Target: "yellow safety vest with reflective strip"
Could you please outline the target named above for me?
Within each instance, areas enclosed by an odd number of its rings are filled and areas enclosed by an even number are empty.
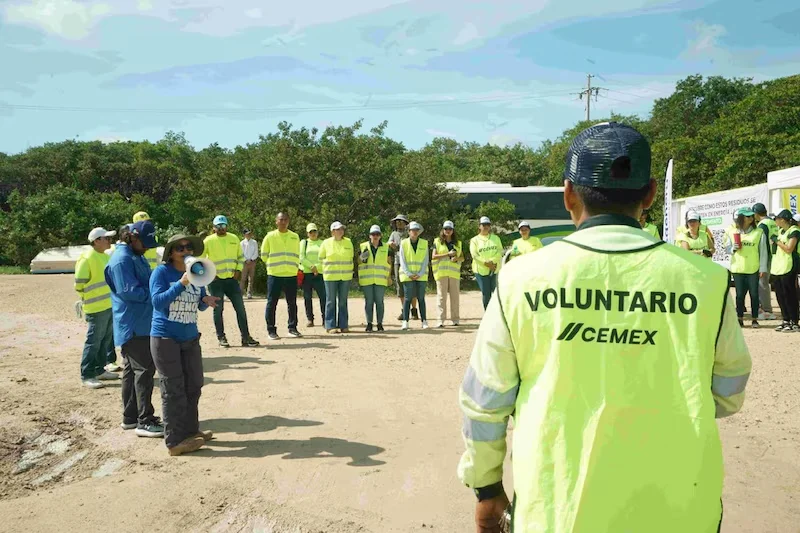
[[[514,405],[513,470],[515,496],[514,531],[568,532],[586,531],[670,533],[715,531],[721,515],[723,460],[712,389],[717,334],[728,291],[727,271],[712,262],[682,254],[672,247],[643,243],[640,250],[623,253],[601,252],[560,241],[549,246],[537,260],[546,266],[534,269],[525,261],[512,262],[498,278],[497,294],[515,351],[517,366],[507,371],[519,374],[520,387],[509,394],[484,398],[487,403],[499,403],[506,395]],[[613,279],[595,275],[613,272]],[[473,427],[476,440],[484,437]]]
[[[493,261],[498,266],[493,273],[497,273],[500,271],[503,254],[503,246],[498,236],[493,234],[486,236],[477,235],[470,240],[470,252],[473,258],[472,267],[473,273],[487,276],[492,273],[482,262]]]
[[[649,234],[658,239],[660,239],[660,237],[657,226],[651,223],[646,223],[644,227],[642,229]]]
[[[434,279],[438,281],[442,278],[447,278],[460,279],[461,262],[453,261],[448,257],[444,257],[439,259],[434,259],[431,261]],[[442,254],[450,252],[446,244],[442,242],[438,237],[434,239],[434,254]],[[453,244],[456,252],[455,258],[462,257],[462,243],[459,241]]]
[[[223,238],[215,234],[207,236],[204,240],[204,252],[202,257],[206,257],[215,263],[217,271],[217,277],[221,279],[231,279],[234,275],[235,271],[241,271],[244,259],[238,236],[228,232]]]
[[[377,248],[374,258],[369,241],[360,244],[360,252],[368,251],[368,259],[366,263],[359,262],[358,267],[358,280],[360,286],[375,285],[387,287],[389,285],[390,267],[388,260],[388,246],[383,243]]]
[[[793,256],[797,254],[797,247],[792,255],[778,247],[776,254],[773,256],[770,273],[776,276],[788,274],[793,269]],[[786,230],[781,230],[777,240],[787,246],[791,238],[797,238],[800,245],[800,229],[796,226],[792,226]]]
[[[150,267],[153,271],[158,265],[158,254],[156,248],[152,248],[145,251],[144,256]]]
[[[741,238],[742,246],[740,250],[733,250],[730,262],[730,269],[731,273],[746,274],[751,274],[759,272],[760,262],[760,253],[759,249],[760,241],[763,236],[763,232],[760,228],[754,227],[749,233],[741,233]],[[733,232],[730,236],[731,242],[734,242],[733,237]]]
[[[319,257],[322,263],[323,280],[328,281],[347,281],[352,280],[353,274],[354,254],[354,250],[352,242],[349,238],[343,237],[341,241],[336,241],[334,237],[330,237],[324,241],[320,247],[319,253]]]
[[[312,274],[312,267],[316,267],[319,273],[322,271],[322,267],[318,257],[320,248],[323,241],[319,239],[315,240],[305,239],[300,242],[301,261],[302,269],[305,274]]]
[[[678,227],[676,231],[675,238],[676,241],[682,239],[683,235],[687,234],[689,231],[688,227],[685,225]],[[700,224],[698,231],[700,233],[707,233],[707,225]],[[733,227],[735,228],[735,224]],[[728,231],[726,228],[726,232]]]
[[[680,233],[676,239],[676,243],[685,242],[689,245],[689,250],[700,250],[709,249],[708,236],[706,232],[699,229],[697,238],[692,238],[690,232]]]
[[[428,254],[428,241],[424,239],[418,239],[417,247],[415,252],[409,237],[401,241],[401,246],[407,269],[413,273],[419,272],[422,267],[426,254]],[[414,281],[405,274],[401,267],[400,272],[400,282]],[[427,272],[415,281],[427,282],[429,279],[429,275]]]
[[[285,277],[296,277],[300,266],[300,241],[299,236],[295,232],[289,231],[283,234],[278,230],[273,230],[264,237],[261,248],[261,259],[265,262],[268,276]]]
[[[536,237],[531,236],[527,240],[520,238],[515,240],[512,245],[512,256],[524,255],[540,249],[543,247],[541,240]]]
[[[110,259],[109,255],[98,252],[91,248],[81,254],[76,264],[75,271],[74,287],[83,301],[83,313],[92,314],[110,309],[112,305],[110,289],[106,282],[104,271]]]
[[[759,228],[762,226],[766,226],[768,233],[768,244],[767,246],[768,250],[772,250],[772,237],[775,237],[779,236],[781,230],[780,229],[775,221],[769,218],[765,218],[765,219],[758,223]]]

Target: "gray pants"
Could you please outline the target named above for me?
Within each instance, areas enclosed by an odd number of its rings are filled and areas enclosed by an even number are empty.
[[[155,365],[159,373],[166,446],[172,448],[187,438],[199,434],[199,421],[198,406],[203,384],[203,370],[199,336],[191,341],[179,342],[172,339],[156,337],[151,337],[151,349]]]
[[[155,368],[152,356],[151,355],[150,336],[138,336],[132,338],[121,347],[121,352],[124,359],[121,388],[123,408],[123,423],[128,424],[137,423],[141,427],[153,420],[154,410],[152,403],[152,394],[154,386],[154,378]]]
[[[771,300],[770,275],[768,271],[763,277],[759,279],[759,286],[758,290],[759,294],[759,300],[761,307],[765,313],[772,313],[773,310]]]

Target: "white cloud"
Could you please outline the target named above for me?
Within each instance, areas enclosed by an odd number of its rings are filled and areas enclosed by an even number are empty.
[[[153,1],[151,0],[138,0],[137,8],[141,11],[151,11],[154,7]]]
[[[30,24],[38,27],[67,39],[76,40],[86,37],[97,22],[110,14],[112,10],[109,4],[96,2],[87,4],[71,0],[34,0],[24,4],[16,3],[5,6],[5,15],[7,22],[14,24]]]
[[[130,139],[126,137],[113,134],[103,134],[95,136],[95,140],[99,141],[105,144],[120,142],[128,142]]]
[[[435,129],[425,129],[426,133],[434,137],[442,137],[447,138],[456,139],[457,135],[449,132]]]
[[[253,19],[259,19],[263,17],[263,13],[261,9],[259,8],[251,8],[253,9],[249,9],[244,12],[246,17]]]
[[[727,32],[724,26],[717,24],[706,24],[705,22],[699,21],[692,25],[693,37],[689,39],[687,47],[684,53],[685,57],[696,58],[714,56],[724,51],[719,45],[719,38],[725,35]]]
[[[469,22],[463,26],[453,41],[453,44],[460,46],[468,43],[476,39],[480,36],[478,29],[472,22]]]
[[[517,136],[505,133],[495,133],[490,136],[488,140],[488,144],[500,147],[504,147],[516,145],[518,143],[524,142]]]

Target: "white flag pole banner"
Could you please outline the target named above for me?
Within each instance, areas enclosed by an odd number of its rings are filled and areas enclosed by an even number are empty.
[[[673,159],[670,158],[666,172],[664,189],[664,199],[663,212],[664,216],[663,223],[663,241],[670,243],[674,243],[674,238],[673,231],[671,227],[672,189]]]
[[[759,185],[687,198],[683,203],[681,210],[681,220],[685,220],[687,210],[694,210],[700,215],[702,224],[710,228],[714,237],[715,245],[715,253],[712,260],[729,269],[730,257],[725,248],[725,231],[733,222],[733,214],[739,207],[751,207],[756,203],[762,203],[768,205],[769,190],[767,184]]]

